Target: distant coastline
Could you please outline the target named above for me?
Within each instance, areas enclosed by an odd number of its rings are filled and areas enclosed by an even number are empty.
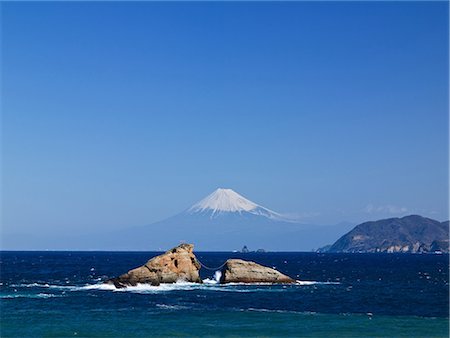
[[[340,253],[427,253],[441,254],[449,252],[449,221],[441,222],[428,218],[417,215],[411,215],[400,218],[393,218],[376,221],[367,222],[360,224],[337,240],[334,244],[318,249],[319,252]]]

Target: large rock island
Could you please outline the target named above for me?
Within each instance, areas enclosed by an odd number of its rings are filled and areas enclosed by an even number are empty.
[[[189,282],[193,282],[202,283],[199,274],[199,270],[201,266],[197,259],[193,253],[193,244],[182,244],[158,256],[150,259],[147,263],[140,267],[133,269],[118,277],[105,281],[109,284],[114,284],[116,288],[121,288],[129,286],[134,286],[140,283],[144,283],[157,286],[161,283],[174,283],[181,280]]]
[[[180,281],[184,281],[198,283],[202,283],[199,273],[201,265],[194,254],[192,244],[182,244],[162,254],[151,259],[147,263],[140,267],[133,269],[118,277],[107,280],[105,283],[112,284],[117,288],[122,288],[139,284],[149,284],[157,286],[163,283],[174,283]],[[265,267],[254,262],[237,259],[229,259],[224,264],[220,281],[222,284],[235,282],[242,283],[295,283],[295,280],[271,268]]]
[[[220,281],[221,284],[229,283],[295,283],[296,281],[274,269],[263,266],[251,261],[247,261],[239,259],[228,259],[221,271],[222,275]]]
[[[442,222],[416,215],[412,215],[399,218],[392,218],[376,221],[366,222],[359,225],[336,241],[332,246],[328,248],[327,252],[340,252],[361,253],[365,252],[374,253],[378,252],[395,253],[395,252],[408,253],[445,252],[449,252],[449,221]]]

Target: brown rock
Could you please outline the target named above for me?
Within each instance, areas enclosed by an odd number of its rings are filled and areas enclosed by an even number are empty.
[[[199,275],[200,264],[193,253],[193,244],[182,244],[162,254],[149,260],[145,265],[131,270],[127,273],[115,278],[105,281],[109,284],[113,284],[118,288],[122,288],[128,286],[134,286],[138,283],[145,283],[153,285],[158,285],[161,283],[174,283],[180,280],[201,283],[202,281]]]
[[[220,283],[233,283],[231,282],[240,283],[295,283],[295,280],[285,275],[274,269],[263,266],[251,261],[247,261],[239,259],[228,259],[221,271],[222,273]]]

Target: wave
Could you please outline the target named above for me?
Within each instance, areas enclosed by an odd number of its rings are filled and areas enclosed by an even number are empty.
[[[311,315],[316,315],[317,313],[318,312],[308,311],[304,311],[284,310],[274,309],[256,308],[249,308],[245,309],[238,309],[238,311],[247,312],[264,312],[275,313],[292,314]]]
[[[44,288],[45,286],[46,288],[50,287],[50,285],[46,283],[45,284],[39,283],[32,283],[28,284],[22,283],[20,284],[12,284],[8,285],[11,287],[18,288],[25,288],[40,287]]]
[[[309,281],[303,281],[297,280],[296,283],[298,285],[332,285],[337,285],[342,284],[339,282],[327,282]]]
[[[155,293],[171,291],[189,291],[202,288],[204,284],[197,283],[193,283],[181,281],[175,283],[169,284],[160,284],[159,286],[155,286],[148,284],[143,284],[139,283],[134,286],[129,286],[122,288],[117,288],[111,284],[98,284],[88,285],[78,288],[81,290],[100,290],[118,292],[123,292],[146,293]]]
[[[261,282],[261,283],[240,283],[234,282],[225,284],[223,285],[240,286],[270,286],[294,286],[292,287],[299,286],[320,285],[334,285],[341,284],[338,282],[328,282],[310,281],[306,281],[296,280],[296,282],[292,284],[278,284]]]
[[[181,281],[170,284],[162,284],[155,286],[148,284],[138,284],[134,286],[129,286],[122,288],[117,288],[112,284],[98,283],[79,286],[69,285],[59,285],[44,283],[40,283],[20,284],[10,285],[11,287],[34,288],[43,288],[70,291],[110,291],[115,292],[150,293],[154,293],[178,291],[190,291],[197,290],[227,292],[240,292],[244,293],[251,292],[283,292],[290,288],[300,286],[320,285],[341,284],[337,282],[299,281],[298,279],[295,284],[250,283],[234,283],[220,284],[217,274],[214,279],[207,278],[203,280],[203,284]]]
[[[76,287],[76,290],[98,290],[118,292],[147,293],[155,293],[177,291],[189,291],[198,290],[207,291],[230,292],[244,293],[255,292],[284,292],[289,287],[316,285],[340,284],[339,283],[332,282],[299,281],[295,284],[285,284],[259,283],[237,283],[219,284],[218,281],[207,278],[203,280],[203,284],[181,281],[170,284],[161,284],[158,286],[154,286],[147,284],[138,284],[135,286],[129,286],[122,288],[117,288],[111,284],[98,284],[88,285],[80,287]],[[266,287],[271,285],[271,288]]]
[[[60,295],[43,293],[40,293],[36,294],[16,294],[0,295],[0,299],[5,299],[24,298],[49,298],[60,297],[64,297],[64,295]]]
[[[96,290],[118,292],[127,292],[145,294],[179,291],[192,291],[196,290],[211,291],[236,292],[254,292],[259,290],[248,290],[233,288],[228,288],[224,285],[209,281],[203,284],[180,281],[179,282],[168,284],[161,284],[158,286],[153,286],[149,284],[138,284],[134,286],[129,286],[122,288],[117,288],[111,284],[96,284],[73,288],[73,290]]]
[[[156,304],[156,308],[157,307],[161,309],[170,310],[180,310],[189,309],[189,307],[178,305],[174,305],[160,304]]]
[[[155,293],[177,291],[190,291],[197,290],[227,292],[235,292],[242,293],[253,292],[284,291],[281,289],[274,289],[262,288],[259,286],[264,286],[268,284],[231,284],[219,284],[216,282],[209,280],[202,284],[198,283],[184,282],[180,281],[172,284],[161,284],[158,286],[154,286],[147,284],[138,284],[135,286],[129,286],[122,288],[117,288],[113,285],[107,284],[97,284],[81,287],[80,290],[104,290],[116,292],[148,293]]]

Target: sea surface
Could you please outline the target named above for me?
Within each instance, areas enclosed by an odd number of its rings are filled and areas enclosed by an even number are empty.
[[[178,283],[156,287],[141,285],[118,290],[101,282],[143,264],[158,252],[3,252],[1,254],[1,275],[0,288],[1,314],[0,331],[1,337],[256,337],[449,337],[449,255],[377,254],[266,253],[228,253],[196,252],[198,259],[211,270],[202,268],[203,284]],[[216,281],[218,274],[214,271],[228,258],[242,258],[275,268],[299,280],[296,285],[219,285]]]

